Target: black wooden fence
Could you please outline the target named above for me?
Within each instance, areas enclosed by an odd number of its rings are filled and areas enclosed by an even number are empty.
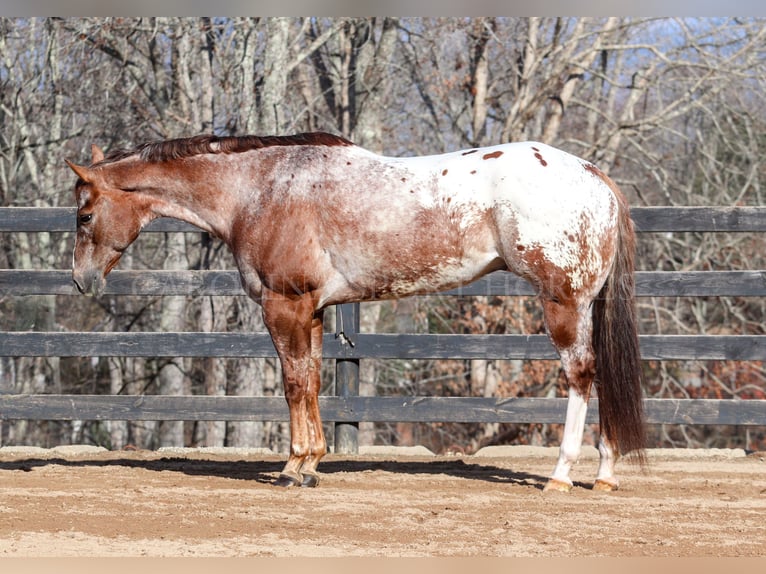
[[[358,362],[365,358],[486,359],[555,359],[555,351],[545,335],[371,334],[358,332],[358,305],[343,305],[338,308],[338,325],[344,336],[332,332],[325,335],[324,356],[336,360],[336,395],[320,398],[323,419],[336,422],[336,452],[355,452],[357,422],[563,422],[565,411],[565,398],[398,397],[363,397],[358,395]],[[0,419],[67,420],[287,420],[287,407],[281,397],[25,395],[0,394]],[[277,355],[267,333],[139,332],[0,332],[0,356],[30,356],[273,357]],[[632,209],[638,232],[766,232],[766,207],[658,207]],[[738,296],[761,297],[766,296],[766,270],[670,272],[637,272],[637,296]],[[111,273],[106,293],[140,295],[244,295],[236,271],[115,271]],[[715,360],[766,361],[766,336],[680,335],[641,335],[640,342],[644,360]],[[647,422],[657,424],[766,425],[766,400],[646,399]],[[32,295],[75,295],[69,270],[30,270],[0,269],[0,297]],[[75,219],[72,208],[0,208],[0,233],[73,231]],[[497,273],[443,295],[532,295],[528,282],[507,273]],[[175,220],[161,218],[150,225],[144,232],[200,231],[194,227]],[[589,409],[589,422],[597,422],[596,404]]]

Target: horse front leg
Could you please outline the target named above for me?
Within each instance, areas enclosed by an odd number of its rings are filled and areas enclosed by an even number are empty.
[[[282,365],[285,398],[288,404],[290,424],[290,451],[287,463],[281,472],[275,484],[284,487],[299,486],[303,484],[304,478],[301,470],[309,452],[308,412],[306,405],[306,394],[308,375],[308,361],[298,358],[287,357],[281,361]]]
[[[319,479],[316,469],[321,459],[327,452],[327,448],[320,414],[318,397],[321,386],[321,372],[323,333],[323,311],[318,311],[313,318],[311,329],[311,359],[309,370],[308,386],[305,398],[307,417],[307,428],[309,443],[309,451],[300,470],[303,477],[301,485],[312,487],[318,485]]]
[[[277,486],[315,486],[318,482],[315,471],[316,465],[326,449],[320,421],[313,421],[318,415],[318,409],[311,406],[317,402],[316,396],[312,399],[309,395],[318,390],[319,373],[311,366],[316,363],[312,358],[312,325],[314,321],[314,308],[310,297],[290,298],[274,293],[270,293],[262,302],[264,321],[270,333],[281,362],[285,397],[288,405],[290,422],[290,452],[288,460],[276,482]],[[306,475],[304,475],[304,466],[308,460]],[[318,437],[316,431],[317,425],[320,430]],[[312,385],[313,378],[317,382]]]

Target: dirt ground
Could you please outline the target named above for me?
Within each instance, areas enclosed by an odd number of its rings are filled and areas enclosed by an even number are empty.
[[[0,557],[109,556],[201,557],[262,556],[340,557],[351,556],[515,556],[561,556],[766,557],[766,454],[737,451],[650,451],[647,471],[620,463],[621,490],[609,494],[590,490],[597,463],[595,449],[587,450],[572,472],[576,487],[568,494],[542,492],[542,487],[555,462],[556,450],[498,446],[473,456],[447,457],[402,452],[351,456],[328,455],[320,466],[322,483],[315,489],[281,489],[271,486],[285,458],[256,451],[218,449],[111,452],[92,448],[66,447],[51,449],[0,448]]]

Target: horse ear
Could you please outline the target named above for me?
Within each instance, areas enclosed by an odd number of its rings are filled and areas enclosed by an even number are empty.
[[[95,164],[104,160],[104,153],[96,144],[92,144],[91,148],[92,156],[92,164]]]
[[[77,165],[73,163],[68,160],[64,160],[67,164],[75,173],[78,177],[87,183],[92,182],[92,174],[90,169],[86,167]]]

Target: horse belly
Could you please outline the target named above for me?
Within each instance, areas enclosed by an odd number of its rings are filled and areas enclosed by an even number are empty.
[[[436,293],[465,285],[492,271],[506,268],[503,260],[497,257],[487,257],[479,264],[467,266],[463,264],[446,262],[440,267],[430,266],[423,268],[409,266],[397,268],[381,269],[362,275],[357,273],[349,275],[338,273],[329,279],[324,288],[320,302],[324,306],[347,302],[395,299],[419,294]]]
[[[497,254],[492,252],[465,254],[460,257],[448,257],[438,258],[430,262],[415,266],[410,265],[397,269],[391,269],[389,273],[391,277],[387,280],[381,281],[376,294],[376,298],[395,298],[418,294],[439,292],[465,285],[494,270],[505,268],[505,264]]]
[[[453,238],[446,240],[429,235],[429,240],[407,241],[393,241],[394,233],[376,241],[361,241],[354,246],[335,254],[333,266],[335,272],[324,289],[323,298],[328,304],[349,301],[392,299],[418,294],[437,292],[464,285],[493,270],[506,267],[494,246],[475,241],[463,243]]]

